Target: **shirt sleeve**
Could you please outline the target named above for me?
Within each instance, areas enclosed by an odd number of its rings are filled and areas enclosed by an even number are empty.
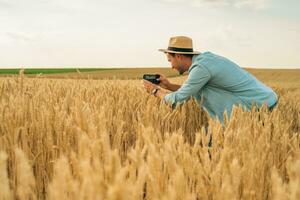
[[[190,71],[188,78],[184,84],[176,91],[168,94],[164,97],[164,101],[169,104],[171,104],[173,108],[175,107],[177,103],[181,103],[187,100],[192,96],[198,93],[206,83],[210,80],[211,76],[210,72],[205,68],[207,67],[197,65],[197,66],[192,67],[194,68]]]

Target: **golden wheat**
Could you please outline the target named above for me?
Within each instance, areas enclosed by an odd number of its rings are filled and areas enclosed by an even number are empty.
[[[138,80],[110,80],[50,79],[28,78],[21,74],[17,77],[0,78],[0,199],[146,199],[300,199],[300,102],[300,89],[282,87],[277,83],[272,85],[280,95],[279,105],[270,114],[264,107],[259,111],[246,112],[237,107],[233,110],[231,119],[226,119],[224,128],[219,122],[209,118],[205,112],[199,109],[194,100],[173,109],[146,93]],[[174,81],[182,83],[183,79],[178,78]]]

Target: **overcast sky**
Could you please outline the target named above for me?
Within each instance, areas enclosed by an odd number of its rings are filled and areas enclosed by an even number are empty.
[[[25,0],[0,0],[0,66],[5,68],[12,67],[165,67],[169,66],[164,54],[158,51],[159,48],[167,48],[170,36],[183,35],[193,38],[194,49],[202,52],[210,51],[229,58],[243,67],[288,68],[300,68],[300,0],[294,0]]]

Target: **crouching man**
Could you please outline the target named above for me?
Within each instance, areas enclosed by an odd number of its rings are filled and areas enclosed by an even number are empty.
[[[184,36],[170,37],[168,49],[158,49],[166,54],[168,60],[173,68],[177,70],[181,74],[187,71],[189,74],[187,80],[181,85],[172,84],[164,75],[160,75],[160,82],[159,87],[151,82],[144,80],[144,88],[150,93],[175,107],[177,103],[182,103],[191,97],[195,97],[200,106],[201,98],[203,98],[202,107],[207,110],[211,117],[218,118],[223,124],[223,114],[225,110],[230,117],[233,105],[241,105],[247,109],[250,110],[253,105],[260,107],[265,104],[272,110],[276,106],[278,98],[275,92],[270,88],[258,80],[252,75],[228,59],[212,53],[210,52],[205,52],[201,53],[193,50],[192,39]],[[172,93],[168,93],[160,89],[160,87],[170,91]]]

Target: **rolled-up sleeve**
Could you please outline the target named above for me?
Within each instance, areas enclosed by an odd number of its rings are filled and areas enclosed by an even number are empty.
[[[164,97],[164,101],[167,103],[172,105],[172,107],[175,107],[177,103],[181,103],[187,100],[192,96],[198,93],[206,83],[210,80],[211,76],[210,72],[209,71],[205,66],[201,66],[197,65],[198,66],[191,66],[194,67],[190,70],[188,78],[184,84],[176,91],[168,94]]]

